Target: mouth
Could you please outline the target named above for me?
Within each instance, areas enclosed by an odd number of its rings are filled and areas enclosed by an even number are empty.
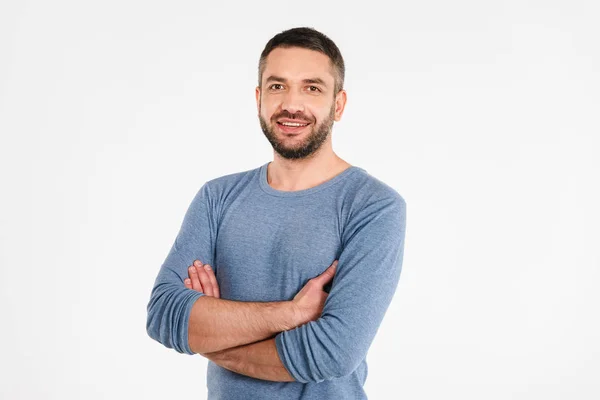
[[[307,122],[296,122],[282,121],[278,121],[277,123],[278,129],[287,134],[297,134],[301,132],[311,124]]]

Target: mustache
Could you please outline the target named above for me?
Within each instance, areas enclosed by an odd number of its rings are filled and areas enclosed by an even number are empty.
[[[283,111],[283,112],[273,117],[273,120],[276,120],[282,118],[297,119],[306,121],[313,122],[312,119],[309,118],[303,114],[302,113],[292,114],[286,111]]]

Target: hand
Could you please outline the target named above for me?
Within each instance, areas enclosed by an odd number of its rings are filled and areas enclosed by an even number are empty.
[[[297,293],[292,302],[295,306],[300,321],[299,325],[318,319],[321,316],[325,301],[328,295],[328,293],[323,290],[323,286],[333,279],[338,260],[335,260],[322,274],[309,280],[303,288]]]
[[[199,260],[195,260],[193,265],[189,266],[188,271],[189,278],[184,280],[184,286],[189,289],[195,290],[205,294],[216,298],[220,298],[220,290],[213,270],[209,264],[202,264]]]

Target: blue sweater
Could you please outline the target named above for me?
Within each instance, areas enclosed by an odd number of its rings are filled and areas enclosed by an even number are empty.
[[[207,375],[208,398],[237,400],[262,399],[367,399],[363,388],[367,375],[366,355],[397,287],[403,258],[406,212],[405,201],[396,191],[357,166],[352,166],[320,185],[300,191],[279,191],[267,184],[267,163],[258,168],[220,177],[206,182],[198,191],[186,213],[178,235],[158,273],[148,306],[147,332],[152,338],[181,353],[192,354],[188,342],[188,322],[193,303],[203,294],[184,287],[183,280],[188,277],[187,268],[196,258],[214,267],[222,298],[239,301],[290,301],[309,279],[322,273],[335,259],[340,260],[320,319],[276,335],[276,346],[281,361],[296,382],[275,382],[256,379],[229,371],[209,361]]]

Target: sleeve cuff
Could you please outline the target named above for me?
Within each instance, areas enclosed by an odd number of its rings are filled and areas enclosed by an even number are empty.
[[[281,332],[275,336],[275,343],[278,355],[284,367],[290,375],[295,381],[306,383],[306,381],[299,379],[292,369],[288,364],[288,357],[286,357],[286,353],[283,342],[283,336],[284,332]]]
[[[182,341],[182,346],[181,352],[190,355],[196,354],[191,349],[189,345],[189,323],[191,311],[192,308],[197,299],[205,295],[206,294],[196,291],[191,291],[193,292],[189,297],[186,304],[184,311],[182,329],[181,335]]]

